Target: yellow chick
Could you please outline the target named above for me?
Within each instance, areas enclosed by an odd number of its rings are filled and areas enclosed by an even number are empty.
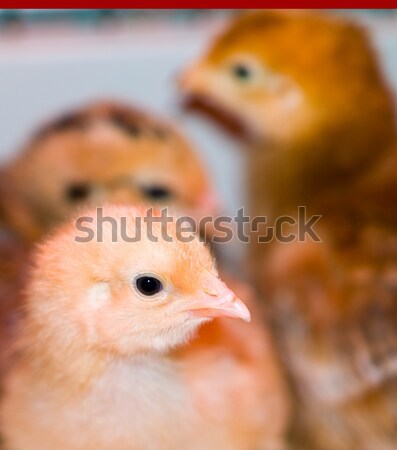
[[[23,151],[1,171],[0,196],[0,216],[4,224],[28,241],[35,241],[55,225],[65,220],[84,204],[96,205],[107,202],[120,203],[148,201],[154,204],[171,206],[180,209],[198,219],[207,214],[213,214],[216,204],[203,167],[190,145],[174,126],[162,120],[129,106],[112,102],[97,102],[66,114],[39,130]]]
[[[296,225],[286,229],[295,233],[294,242],[252,243],[250,261],[255,282],[269,306],[271,320],[283,359],[296,395],[296,413],[293,422],[294,445],[317,449],[394,449],[397,441],[397,364],[397,246],[396,179],[397,155],[395,118],[393,101],[366,33],[357,25],[333,16],[311,12],[257,11],[238,17],[215,41],[205,56],[181,76],[182,91],[226,113],[242,123],[251,135],[254,145],[248,155],[250,170],[250,199],[252,216],[267,216],[269,226],[275,225],[279,216],[288,215]],[[298,234],[307,219],[315,215],[321,215],[315,230],[322,242]],[[306,207],[306,218],[298,215],[300,206]]]
[[[251,321],[247,306],[220,280],[208,248],[191,234],[182,242],[177,220],[148,225],[149,212],[145,208],[105,206],[102,215],[114,219],[102,223],[96,210],[85,212],[77,220],[64,225],[38,249],[24,300],[24,314],[18,326],[18,338],[14,340],[15,355],[4,385],[4,395],[0,405],[1,429],[5,448],[53,450],[148,449],[226,449],[281,448],[286,413],[282,386],[268,380],[280,380],[275,365],[268,366],[270,354],[263,345],[263,331],[259,321],[241,326],[239,321],[221,318],[228,317]],[[201,334],[192,341],[193,335],[207,327],[201,342]],[[137,242],[127,242],[125,237],[131,238],[141,235]],[[87,242],[87,223],[93,234]],[[80,219],[86,224],[83,232]]]

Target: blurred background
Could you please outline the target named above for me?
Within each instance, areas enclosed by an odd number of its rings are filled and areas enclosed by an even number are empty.
[[[180,70],[202,53],[211,38],[236,11],[230,10],[179,10],[175,11],[123,10],[0,10],[0,162],[5,162],[14,155],[36,127],[62,111],[92,100],[110,98],[127,101],[164,115],[177,122],[195,145],[209,171],[214,186],[222,201],[224,214],[232,214],[244,204],[243,177],[244,152],[240,151],[238,142],[225,134],[211,121],[199,115],[183,113],[176,90],[176,77]],[[372,34],[386,74],[397,91],[397,10],[345,10],[332,12],[351,16],[366,25]]]
[[[122,198],[137,202],[146,199],[191,208],[187,213],[207,214],[215,203],[197,161],[166,127],[118,109],[91,121],[79,115],[66,116],[40,134],[44,143],[36,139],[15,167],[5,165],[18,154],[40,126],[69,111],[100,100],[112,100],[141,108],[175,122],[189,139],[204,164],[221,205],[220,213],[233,217],[239,208],[248,206],[246,190],[251,192],[251,216],[269,212],[270,222],[285,212],[295,217],[301,205],[308,205],[308,212],[325,216],[318,233],[324,245],[294,245],[251,245],[250,261],[243,256],[248,246],[236,240],[214,249],[223,276],[236,294],[254,307],[251,328],[239,328],[241,324],[204,329],[203,347],[193,345],[192,353],[210,355],[187,360],[201,396],[207,388],[211,391],[199,407],[210,411],[214,427],[208,433],[222,439],[224,416],[234,436],[252,437],[242,417],[258,425],[265,420],[264,432],[271,434],[267,448],[279,448],[271,433],[281,434],[290,420],[291,448],[366,449],[396,450],[397,435],[397,242],[395,130],[389,97],[368,59],[360,37],[349,27],[336,28],[342,38],[323,22],[307,22],[296,34],[260,33],[270,16],[254,22],[226,39],[233,44],[218,67],[239,82],[258,74],[261,86],[255,84],[245,97],[227,89],[228,78],[214,78],[210,100],[223,93],[232,114],[241,111],[261,133],[260,147],[251,153],[251,180],[245,180],[248,154],[242,141],[229,134],[207,116],[185,109],[176,82],[183,69],[203,55],[206,48],[240,10],[9,10],[0,9],[0,342],[0,383],[14,351],[13,341],[20,322],[20,288],[25,286],[32,245],[84,203]],[[22,364],[31,359],[39,397],[31,395],[35,387],[16,392],[17,402],[7,415],[0,400],[0,413],[13,424],[17,435],[27,415],[27,429],[38,436],[28,402],[40,397],[38,422],[48,428],[46,412],[46,388],[61,387],[63,373],[51,374],[52,353],[56,370],[65,363],[65,380],[79,364],[68,365],[44,340],[59,328],[54,341],[57,345],[70,327],[57,327],[63,317],[46,300],[42,309],[58,316],[47,332],[39,325],[40,305],[32,307],[34,321],[21,328]],[[397,10],[333,10],[328,13],[353,19],[368,29],[397,107]],[[106,322],[96,331],[95,319],[85,323],[84,305],[78,304],[79,315],[67,313],[66,324],[79,317],[77,330],[86,325],[88,336],[98,334],[101,349],[112,349],[119,322]],[[65,276],[56,276],[49,261],[36,274],[47,276],[48,284],[34,284],[32,301],[49,285],[51,294],[74,274],[72,264]],[[90,307],[107,304],[109,278],[99,271],[89,295]],[[81,416],[60,407],[61,434],[67,438],[68,419]],[[276,49],[284,64],[272,64],[272,50],[261,56],[261,38],[269,50]],[[263,334],[260,310],[255,307],[255,294],[266,311],[265,327],[269,326],[269,334]],[[84,378],[75,377],[82,394],[91,381],[84,362]],[[123,376],[121,394],[110,389],[103,399],[117,400],[127,391]],[[16,383],[33,377],[17,364]],[[74,332],[67,336],[65,358],[72,356]],[[282,371],[275,370],[280,360],[293,393],[284,388]],[[223,401],[223,393],[239,406],[240,416]],[[83,396],[83,421],[90,412],[90,397]],[[254,51],[238,55],[245,37]],[[57,425],[48,438],[61,445]],[[148,336],[144,325],[141,340],[155,336],[152,322]],[[123,360],[129,339],[121,334]],[[100,331],[113,324],[103,344]],[[77,292],[84,284],[73,281],[70,292]],[[159,335],[153,348],[158,352],[163,336]],[[287,413],[290,402],[295,410],[289,420]],[[160,395],[158,404],[161,408],[168,398]],[[155,373],[156,364],[141,376]],[[102,395],[102,383],[92,391]],[[168,335],[174,336],[172,325],[167,325]],[[66,256],[68,263],[81,255]],[[166,363],[163,379],[170,377]],[[117,430],[124,436],[123,420]],[[265,97],[265,108],[256,107]],[[162,425],[160,439],[167,433]],[[33,345],[35,336],[42,347]],[[43,367],[43,379],[36,367]],[[243,448],[261,448],[252,444]]]

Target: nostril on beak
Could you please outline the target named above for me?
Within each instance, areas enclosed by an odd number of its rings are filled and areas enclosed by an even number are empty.
[[[232,291],[226,293],[220,292],[213,290],[207,290],[209,289],[205,290],[204,291],[205,294],[211,297],[218,298],[222,299],[222,304],[230,304],[234,303],[239,300],[236,296]]]
[[[207,289],[206,288],[203,292],[208,295],[211,296],[217,297],[220,294],[215,291],[211,291]]]
[[[235,303],[237,299],[237,297],[231,292],[225,296],[223,296],[225,304],[226,303]]]

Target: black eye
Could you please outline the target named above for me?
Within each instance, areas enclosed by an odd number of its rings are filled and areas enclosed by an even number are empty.
[[[172,194],[169,189],[166,188],[161,186],[150,186],[146,187],[141,188],[143,191],[145,196],[151,199],[158,200],[164,200],[169,198],[173,195]]]
[[[136,286],[139,292],[144,295],[147,296],[152,296],[158,293],[163,290],[163,283],[156,278],[151,276],[143,276],[136,279]]]
[[[82,183],[77,183],[79,184],[74,184],[69,186],[66,191],[66,196],[69,201],[74,202],[79,202],[84,200],[87,199],[90,194],[91,190],[90,186],[88,184]]]
[[[252,74],[251,70],[246,66],[242,64],[235,64],[232,68],[232,72],[235,77],[241,80],[248,80],[251,78]]]

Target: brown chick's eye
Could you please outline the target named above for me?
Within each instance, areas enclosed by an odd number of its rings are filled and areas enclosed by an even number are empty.
[[[235,77],[236,78],[240,80],[249,80],[252,76],[251,70],[246,66],[242,64],[236,64],[232,66],[232,72]]]
[[[81,183],[79,184],[75,184],[68,187],[66,192],[66,196],[69,201],[74,202],[79,202],[85,200],[89,197],[91,190],[89,185],[87,184]]]
[[[149,276],[143,276],[136,279],[136,286],[139,292],[144,295],[147,296],[152,296],[158,293],[163,290],[163,286],[162,282],[157,279],[157,278]]]
[[[143,187],[142,189],[145,196],[150,199],[157,200],[164,200],[169,199],[172,195],[172,194],[169,189],[166,188],[161,186],[150,186],[148,187]]]

